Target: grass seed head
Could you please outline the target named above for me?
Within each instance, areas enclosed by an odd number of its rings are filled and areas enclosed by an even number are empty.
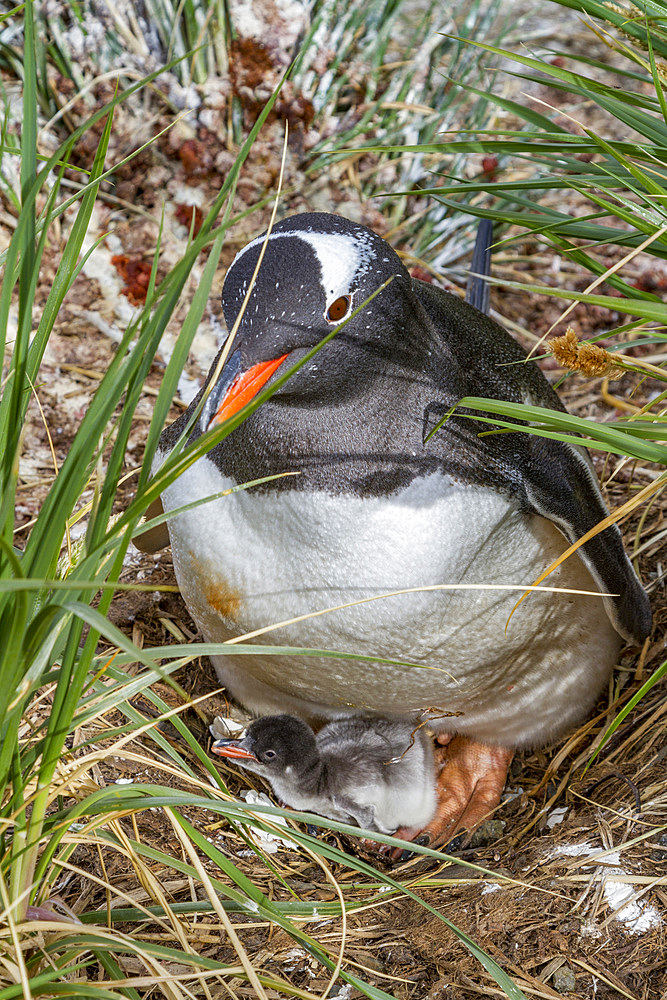
[[[613,355],[605,349],[597,345],[579,341],[572,327],[568,327],[564,335],[554,338],[550,341],[551,353],[561,367],[575,371],[579,371],[586,376],[592,378],[599,377],[618,378],[622,372],[619,368]]]

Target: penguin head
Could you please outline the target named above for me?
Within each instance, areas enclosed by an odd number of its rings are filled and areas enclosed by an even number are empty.
[[[227,272],[222,293],[223,310],[228,329],[233,329],[250,289],[230,353],[202,415],[202,431],[234,414],[262,388],[275,373],[281,374],[310,351],[375,292],[382,289],[344,328],[278,390],[273,400],[295,398],[315,403],[345,392],[346,379],[364,378],[364,368],[396,356],[397,340],[406,329],[414,306],[410,276],[393,249],[370,229],[338,216],[322,213],[307,213],[287,218],[275,226],[268,237],[259,236],[240,251]],[[263,250],[261,264],[253,285],[253,276]]]
[[[305,722],[291,715],[265,716],[252,722],[241,740],[225,739],[216,741],[211,748],[214,754],[238,761],[241,766],[270,780],[272,777],[303,773],[319,756],[313,731]]]

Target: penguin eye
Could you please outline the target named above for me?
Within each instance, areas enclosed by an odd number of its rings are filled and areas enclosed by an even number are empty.
[[[325,314],[326,320],[331,323],[339,323],[348,313],[351,306],[351,296],[347,295],[343,295],[338,298],[330,305]]]
[[[277,753],[273,750],[268,749],[264,752],[263,756],[265,760],[271,760],[275,758],[276,754]]]

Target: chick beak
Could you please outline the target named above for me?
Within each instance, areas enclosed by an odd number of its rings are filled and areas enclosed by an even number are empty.
[[[249,760],[257,762],[257,758],[253,753],[243,746],[241,741],[230,739],[222,739],[215,742],[211,747],[211,751],[217,755],[232,759]]]
[[[244,372],[237,371],[224,392],[222,399],[214,413],[207,420],[207,429],[222,423],[234,415],[253,399],[281,364],[288,357],[287,353],[278,358],[256,364]]]

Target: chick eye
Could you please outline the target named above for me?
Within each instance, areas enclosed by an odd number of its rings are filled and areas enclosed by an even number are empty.
[[[273,750],[266,750],[263,755],[266,761],[267,760],[271,760],[276,757],[276,752]]]
[[[348,313],[351,306],[351,296],[347,295],[343,295],[338,298],[330,305],[325,314],[327,321],[331,323],[339,323]]]

